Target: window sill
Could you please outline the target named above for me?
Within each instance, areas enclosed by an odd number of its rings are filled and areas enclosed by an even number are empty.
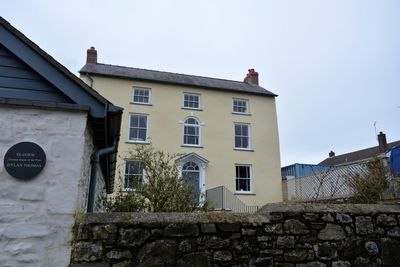
[[[203,111],[203,109],[199,108],[191,108],[187,107],[183,107],[180,109],[187,110],[192,110],[199,111]]]
[[[146,141],[135,141],[129,140],[124,143],[131,144],[150,144],[150,142]]]
[[[146,103],[136,102],[130,102],[130,104],[138,105],[149,106],[154,106],[150,103]]]
[[[233,194],[236,195],[256,195],[256,194],[252,192],[248,192],[242,191],[244,192],[238,191],[237,191]]]
[[[181,147],[185,147],[196,148],[203,148],[203,146],[195,145],[181,145]]]
[[[252,149],[247,149],[239,148],[235,148],[232,150],[239,151],[254,152],[254,150]]]
[[[232,114],[237,115],[251,116],[253,114],[249,113],[244,113],[236,112],[232,112]]]

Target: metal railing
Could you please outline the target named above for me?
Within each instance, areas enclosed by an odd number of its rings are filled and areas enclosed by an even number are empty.
[[[236,196],[229,190],[224,186],[219,186],[214,188],[206,190],[206,197],[208,204],[209,208],[216,210],[223,211],[230,211],[240,213],[249,213],[256,212],[259,208],[259,206],[252,205],[248,205],[244,203]]]

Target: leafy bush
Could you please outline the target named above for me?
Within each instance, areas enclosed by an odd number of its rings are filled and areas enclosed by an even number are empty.
[[[388,186],[387,176],[388,172],[387,168],[384,167],[382,163],[378,158],[374,158],[365,164],[368,172],[361,174],[357,173],[350,176],[348,181],[349,187],[353,190],[353,194],[352,201],[356,203],[375,203],[382,199],[382,195]]]
[[[171,154],[156,150],[152,145],[147,145],[137,144],[128,153],[127,158],[141,161],[141,165],[143,169],[144,177],[143,182],[135,186],[135,191],[127,192],[119,192],[113,197],[102,200],[107,211],[114,212],[191,212],[199,209],[198,204],[199,193],[192,193],[192,188],[183,182],[179,175],[177,166],[175,162],[178,156],[177,154]]]

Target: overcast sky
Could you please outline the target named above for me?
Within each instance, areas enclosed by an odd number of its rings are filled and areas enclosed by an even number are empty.
[[[76,75],[85,62],[87,48],[94,45],[98,51],[98,61],[104,63],[237,80],[243,80],[248,68],[254,68],[260,73],[260,85],[277,94],[277,107],[282,166],[294,163],[318,163],[328,156],[329,150],[334,150],[337,155],[377,145],[374,126],[376,120],[376,130],[386,132],[388,142],[400,140],[400,0],[289,0],[262,1],[211,0],[107,1],[57,1],[51,0],[19,1],[15,0],[2,2],[0,15]]]

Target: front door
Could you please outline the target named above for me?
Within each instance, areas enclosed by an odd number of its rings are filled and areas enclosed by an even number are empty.
[[[199,201],[200,193],[200,171],[199,167],[196,163],[192,162],[188,162],[183,165],[182,170],[182,177],[184,182],[189,185],[192,189],[192,194],[193,198],[197,201]]]

